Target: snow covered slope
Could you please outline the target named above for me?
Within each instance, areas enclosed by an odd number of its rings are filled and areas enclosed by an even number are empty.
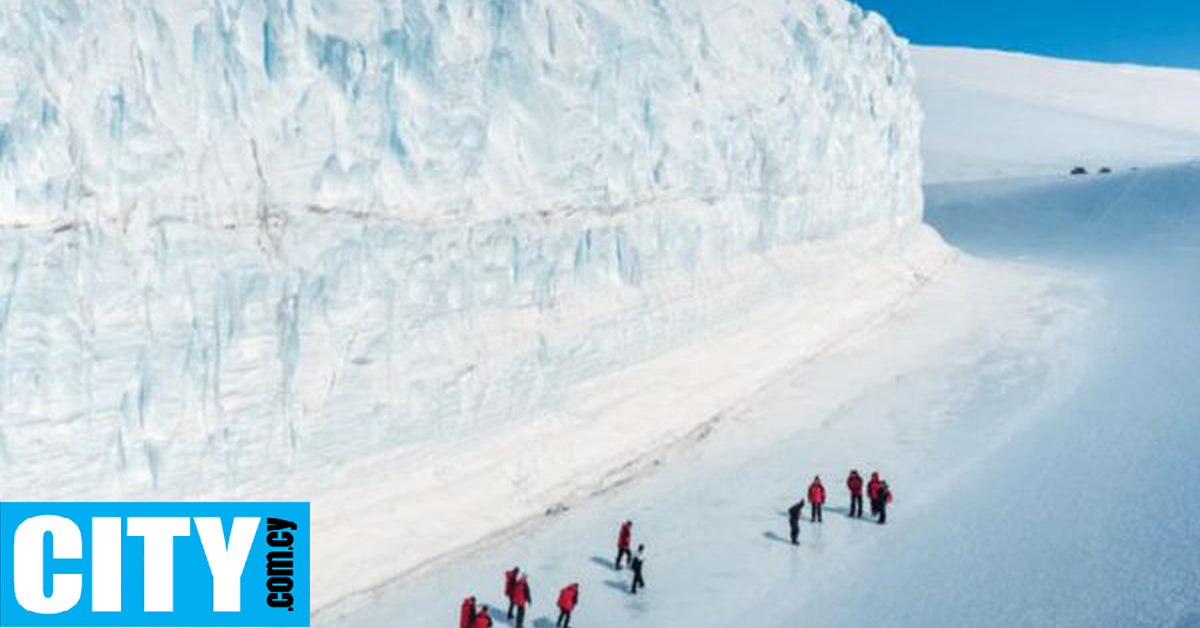
[[[927,180],[932,182],[1065,173],[1078,164],[1093,171],[1104,166],[1120,168],[1200,159],[1200,71],[1081,62],[994,51],[954,48],[914,47],[913,56],[918,76],[918,95],[927,117],[921,140]]]
[[[205,1],[31,2],[0,12],[0,352],[0,497],[166,497],[236,489],[248,481],[407,451],[528,422],[567,405],[573,387],[664,354],[771,302],[806,295],[829,321],[849,320],[811,286],[833,286],[862,259],[880,259],[922,233],[917,107],[907,52],[882,19],[837,0],[794,2],[573,2],[568,0],[443,2]]]

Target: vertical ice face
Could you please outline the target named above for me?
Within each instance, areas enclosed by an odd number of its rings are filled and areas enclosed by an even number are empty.
[[[920,221],[919,114],[906,50],[882,19],[839,0],[704,1],[434,0],[12,1],[0,15],[0,291],[0,496],[28,496],[44,477],[67,478],[52,496],[176,493],[233,485],[297,465],[324,464],[523,420],[561,401],[569,386],[660,353],[806,281],[799,266],[751,280],[735,270],[772,252],[868,229],[900,238]]]

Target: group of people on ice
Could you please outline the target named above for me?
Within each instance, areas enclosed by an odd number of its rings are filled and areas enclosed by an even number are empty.
[[[870,501],[871,515],[876,518],[879,524],[886,524],[887,508],[892,500],[892,494],[886,481],[881,479],[878,472],[873,472],[869,481],[865,486],[867,495]],[[863,479],[857,470],[851,470],[846,481],[846,486],[850,495],[849,517],[856,518],[863,518],[863,496],[864,484]],[[807,502],[810,506],[810,522],[823,524],[823,506],[826,500],[826,490],[821,481],[820,476],[816,476],[807,489]],[[798,544],[802,511],[806,503],[803,498],[788,509],[791,544]]]
[[[874,471],[866,485],[857,470],[851,470],[845,483],[850,496],[849,517],[862,519],[864,487],[870,502],[871,515],[881,524],[886,523],[887,508],[893,498],[887,482]],[[635,595],[644,585],[645,546],[641,543],[633,550],[633,523],[627,520],[620,525],[617,537],[617,551],[613,566],[618,572],[627,564],[631,572],[630,594]],[[504,574],[504,595],[508,602],[506,617],[515,628],[524,628],[527,609],[532,603],[532,593],[527,574],[515,566]],[[462,601],[459,628],[493,628],[493,620],[487,605],[478,605],[475,598],[471,596]],[[560,590],[557,601],[559,614],[556,628],[570,628],[571,616],[579,602],[579,583],[572,583]],[[823,507],[826,501],[826,489],[817,475],[807,489],[807,502],[810,506],[810,522],[823,523]],[[800,521],[806,501],[802,499],[788,509],[791,544],[799,544]]]
[[[521,572],[519,567],[515,566],[504,573],[504,594],[508,602],[506,617],[517,628],[523,628],[527,609],[532,603],[532,595],[527,575]],[[487,605],[477,605],[474,596],[469,596],[462,602],[459,624],[460,628],[491,628],[494,624]],[[560,613],[556,624],[557,628],[569,628],[571,615],[579,601],[579,583],[571,583],[560,591],[557,603]]]
[[[527,609],[532,603],[532,593],[527,574],[515,566],[504,573],[504,595],[508,602],[506,618],[513,623],[514,628],[523,628]],[[623,562],[627,563],[632,573],[630,593],[635,595],[639,588],[645,588],[643,572],[645,552],[645,547],[642,543],[632,552],[632,522],[627,520],[620,525],[617,540],[617,555],[613,565],[616,570],[621,571]],[[474,596],[470,596],[463,600],[460,611],[459,628],[492,628],[493,622],[490,609],[485,605],[478,605]],[[556,628],[570,628],[571,615],[579,603],[579,583],[572,583],[560,590],[557,602],[559,613]]]

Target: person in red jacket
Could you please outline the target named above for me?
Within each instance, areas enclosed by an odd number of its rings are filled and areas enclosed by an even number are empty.
[[[514,591],[518,578],[520,574],[519,567],[515,566],[512,569],[505,572],[504,594],[508,602],[507,618],[512,620],[515,608],[513,597],[514,597]]]
[[[880,479],[880,472],[876,471],[871,472],[871,482],[866,483],[866,495],[871,499],[871,516],[876,516],[880,515],[880,485],[884,483]]]
[[[863,480],[857,470],[851,470],[846,483],[851,496],[850,511],[850,517],[855,518],[861,518],[863,510]]]
[[[514,586],[512,600],[516,607],[516,611],[515,628],[523,628],[523,624],[526,612],[526,606],[531,603],[531,591],[526,576],[522,573]]]
[[[556,624],[556,628],[569,628],[569,624],[572,612],[578,603],[579,597],[579,583],[572,583],[560,591],[557,603],[560,613]]]
[[[487,607],[485,605],[475,617],[471,624],[471,628],[492,628],[493,622],[489,614]]]
[[[618,553],[614,564],[616,570],[621,570],[622,566],[622,558],[632,561],[632,555],[630,549],[631,545],[632,525],[632,521],[625,521],[620,527],[618,537]]]
[[[822,513],[822,507],[826,497],[824,488],[819,477],[820,476],[816,476],[808,489],[808,500],[811,506],[810,522],[823,522]]]
[[[475,599],[473,596],[466,597],[461,605],[460,616],[460,628],[471,628],[476,616]]]

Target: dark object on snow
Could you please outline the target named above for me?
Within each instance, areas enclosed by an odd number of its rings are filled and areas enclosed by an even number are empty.
[[[644,545],[639,545],[637,551],[633,555],[631,562],[631,566],[633,573],[633,578],[631,586],[631,594],[636,594],[638,589],[646,586],[643,576],[644,556]]]
[[[798,538],[800,530],[799,525],[800,519],[805,502],[803,499],[791,506],[788,510],[791,543],[798,546]]]
[[[1109,174],[1113,171],[1108,167],[1103,167],[1098,170],[1099,174]]]
[[[1088,174],[1087,169],[1081,166],[1075,166],[1070,172],[1071,175],[1084,175]]]

